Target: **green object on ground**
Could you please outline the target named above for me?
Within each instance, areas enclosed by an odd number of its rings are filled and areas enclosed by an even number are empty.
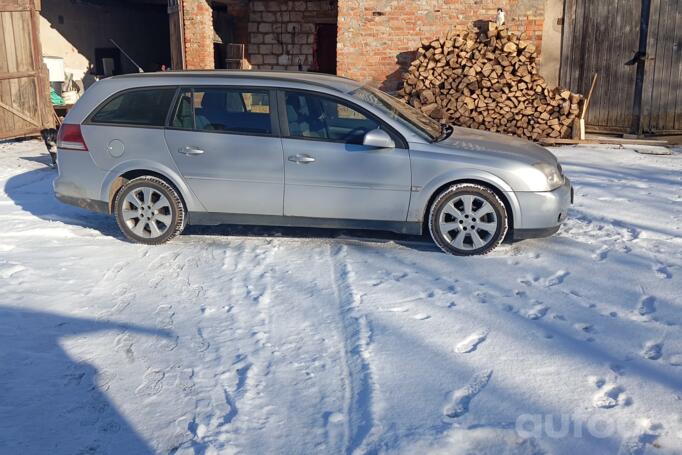
[[[50,90],[51,103],[54,105],[63,105],[65,104],[64,100],[61,96],[57,94],[53,87]]]

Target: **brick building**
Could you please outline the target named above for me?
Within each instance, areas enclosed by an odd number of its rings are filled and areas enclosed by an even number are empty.
[[[563,0],[285,0],[181,0],[176,3],[182,30],[177,39],[182,47],[185,69],[225,68],[230,66],[225,49],[235,44],[243,44],[245,65],[255,69],[294,70],[312,70],[332,73],[374,83],[389,91],[397,89],[402,71],[408,66],[421,39],[436,37],[455,27],[465,27],[477,20],[494,20],[499,6],[505,10],[507,24],[515,31],[522,32],[543,51],[544,72],[550,81],[557,80],[560,38],[557,22],[563,13]]]
[[[142,70],[153,71],[169,64],[177,69],[245,68],[328,72],[372,83],[391,93],[399,88],[402,72],[407,68],[423,38],[430,41],[454,28],[464,28],[478,20],[493,21],[500,6],[505,12],[507,25],[514,31],[522,34],[540,50],[540,72],[549,84],[564,86],[575,92],[587,93],[595,73],[600,75],[588,113],[588,124],[606,131],[679,132],[682,128],[682,90],[676,90],[682,71],[682,48],[679,31],[679,0],[405,0],[52,0],[41,3],[40,38],[44,57],[63,63],[63,74],[85,86],[102,77]],[[28,0],[12,0],[9,5]]]

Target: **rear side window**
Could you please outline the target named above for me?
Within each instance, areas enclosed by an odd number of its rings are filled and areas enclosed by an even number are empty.
[[[233,88],[211,87],[183,91],[176,104],[171,124],[174,128],[189,129],[194,129],[202,131],[217,131],[248,134],[268,135],[272,134],[272,123],[269,91],[245,90]]]
[[[90,122],[97,124],[113,124],[164,127],[166,116],[176,90],[175,88],[151,88],[127,91],[116,95],[99,108],[97,112],[91,117]]]

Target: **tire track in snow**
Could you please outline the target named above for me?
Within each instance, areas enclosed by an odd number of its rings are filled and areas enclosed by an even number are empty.
[[[351,282],[353,275],[352,269],[347,260],[347,247],[343,245],[337,246],[330,250],[331,277],[336,300],[339,306],[344,340],[344,348],[341,354],[343,361],[344,401],[344,414],[345,448],[344,453],[350,454],[366,444],[374,424],[374,417],[372,412],[373,392],[371,372],[367,350],[370,340],[368,321],[365,316],[360,315],[360,299]]]

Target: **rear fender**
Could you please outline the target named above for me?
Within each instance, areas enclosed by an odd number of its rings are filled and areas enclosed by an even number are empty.
[[[150,171],[150,174],[159,174],[165,178],[179,190],[188,211],[194,211],[198,212],[205,211],[205,208],[177,172],[168,167],[153,161],[141,160],[131,160],[121,163],[110,170],[103,180],[100,199],[103,201],[110,201],[111,191],[112,187],[118,178],[127,173],[133,171]]]

